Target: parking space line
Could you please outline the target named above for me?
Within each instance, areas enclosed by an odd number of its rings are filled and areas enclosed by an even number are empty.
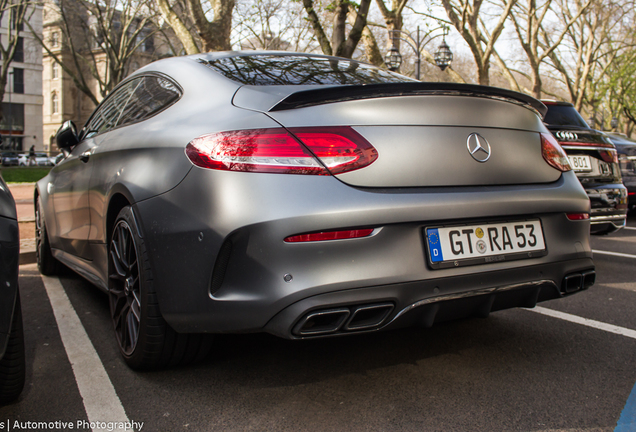
[[[51,304],[63,344],[72,367],[89,422],[116,422],[129,423],[127,415],[102,363],[91,342],[80,320],[72,306],[58,278],[41,276]],[[130,428],[125,431],[132,431]]]
[[[616,256],[636,259],[636,255],[631,254],[627,254],[614,252],[597,250],[593,250],[591,251],[595,254],[604,255]]]
[[[531,311],[552,317],[575,323],[612,333],[635,339],[636,339],[636,330],[634,330],[584,318],[574,315],[569,314],[538,306],[526,310]]]

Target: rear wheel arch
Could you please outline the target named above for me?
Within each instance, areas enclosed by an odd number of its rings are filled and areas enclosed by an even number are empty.
[[[114,226],[116,220],[119,213],[123,208],[127,206],[131,206],[130,200],[122,193],[114,193],[109,202],[107,213],[106,222],[106,243],[110,240]]]

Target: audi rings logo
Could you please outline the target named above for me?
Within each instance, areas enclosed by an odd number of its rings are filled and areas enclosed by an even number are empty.
[[[564,141],[574,141],[578,139],[578,135],[576,133],[567,131],[557,131],[555,135],[559,140]]]
[[[472,133],[467,140],[467,148],[469,152],[474,159],[479,162],[486,162],[490,158],[491,152],[491,148],[487,140],[480,135],[476,133]]]

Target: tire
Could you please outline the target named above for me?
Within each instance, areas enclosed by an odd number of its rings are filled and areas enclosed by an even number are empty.
[[[17,399],[22,391],[25,383],[25,356],[24,337],[22,323],[22,318],[19,291],[17,295],[10,334],[6,350],[4,355],[0,361],[0,405],[5,405]]]
[[[39,270],[41,274],[49,276],[57,274],[59,270],[59,262],[54,257],[52,253],[45,222],[42,216],[42,211],[40,207],[40,201],[38,196],[35,203],[35,214],[36,248],[36,258]]]
[[[136,369],[153,369],[187,364],[205,357],[210,348],[208,335],[186,334],[176,333],[165,321],[161,314],[154,286],[153,274],[144,240],[139,236],[131,207],[126,205],[119,213],[111,231],[108,253],[109,297],[111,319],[120,351],[129,367]]]

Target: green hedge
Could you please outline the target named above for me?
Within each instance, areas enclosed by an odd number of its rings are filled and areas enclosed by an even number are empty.
[[[52,167],[0,167],[0,172],[6,183],[27,183],[35,182],[47,175],[51,168]]]

